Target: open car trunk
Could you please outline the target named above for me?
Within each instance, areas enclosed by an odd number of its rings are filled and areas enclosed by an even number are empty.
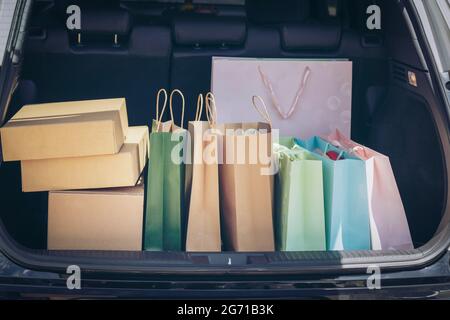
[[[34,1],[26,28],[27,32],[20,60],[13,67],[19,75],[17,86],[8,104],[3,105],[7,122],[24,104],[119,97],[126,97],[130,125],[148,125],[155,116],[154,99],[159,88],[181,89],[186,96],[188,119],[193,119],[197,94],[209,92],[211,75],[211,57],[216,56],[277,58],[349,58],[353,64],[352,139],[389,156],[405,208],[415,250],[383,252],[347,252],[233,253],[207,254],[156,252],[47,252],[47,209],[48,193],[21,193],[20,162],[0,163],[1,244],[6,254],[18,262],[36,268],[47,270],[75,264],[94,270],[123,272],[132,271],[167,273],[249,272],[258,273],[297,273],[359,268],[375,263],[388,267],[412,267],[425,263],[438,256],[438,250],[448,238],[446,224],[439,225],[448,212],[447,167],[449,153],[448,116],[435,84],[435,70],[425,63],[429,57],[426,46],[420,53],[410,30],[401,3],[396,1],[327,0],[293,1],[246,1],[212,1],[192,12],[183,4],[134,1],[106,1],[100,11],[89,1]],[[66,30],[67,5],[79,2],[86,23],[95,30],[94,34]],[[366,9],[375,1],[382,9],[382,30],[368,30]],[[245,27],[245,38],[234,31]],[[411,82],[411,73],[416,75],[417,85]]]

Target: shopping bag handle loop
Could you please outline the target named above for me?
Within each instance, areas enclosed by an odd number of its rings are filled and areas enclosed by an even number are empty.
[[[268,112],[267,107],[263,99],[259,96],[256,95],[252,97],[252,103],[254,108],[270,125],[272,128],[272,122],[270,116]],[[261,104],[262,106],[260,107],[258,106],[257,99]]]
[[[354,143],[337,129],[336,130],[334,134],[330,134],[326,139],[327,140],[337,147],[348,150],[349,153],[357,157],[362,158],[368,158],[370,157],[367,152],[367,150],[365,147],[358,145],[355,146],[355,143]]]
[[[183,93],[178,89],[174,89],[176,90],[173,90],[170,96],[169,103],[170,107],[170,111],[172,122],[175,123],[174,119],[173,108],[173,97],[175,93],[179,94],[182,100],[182,108],[181,119],[181,123],[180,128],[182,128],[184,123],[185,102],[185,99]]]
[[[331,144],[329,143],[327,143],[323,153],[324,153],[325,156],[327,156],[327,153]],[[336,160],[337,161],[341,160],[345,152],[345,151],[342,150],[339,154]]]
[[[216,102],[215,97],[213,93],[209,92],[206,96],[206,113],[207,119],[209,123],[211,126],[215,126],[217,122],[217,113]]]
[[[354,146],[350,151],[350,153],[358,157],[363,158],[368,158],[366,150],[367,149],[361,146]]]
[[[263,71],[261,66],[258,66],[258,71],[260,75],[262,81],[266,89],[270,95],[271,101],[273,105],[281,117],[285,120],[289,119],[295,111],[299,103],[300,99],[303,95],[308,83],[312,73],[311,67],[307,66],[304,71],[303,76],[300,83],[291,105],[288,111],[286,112],[283,111],[279,102],[276,94],[272,84],[268,77]]]
[[[165,89],[160,89],[157,94],[156,101],[156,113],[157,127],[156,131],[158,132],[160,128],[160,126],[164,113],[166,109],[168,97],[167,92]],[[161,94],[164,94],[164,103],[161,111],[161,115],[160,112],[159,107]]]
[[[201,120],[201,116],[203,112],[203,105],[204,103],[203,94],[200,93],[198,97],[197,103],[197,107],[196,111],[195,120],[193,121],[199,121]]]

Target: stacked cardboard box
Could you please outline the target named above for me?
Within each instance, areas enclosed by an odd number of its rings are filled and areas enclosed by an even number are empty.
[[[143,207],[144,203],[144,189],[143,184],[135,187],[125,188],[100,189],[87,191],[83,190],[73,191],[50,191],[49,196],[48,223],[48,250],[116,250],[138,251],[142,250]]]
[[[24,106],[0,131],[4,161],[21,161],[22,177],[22,191],[26,192],[49,191],[48,248],[58,250],[142,250],[142,235],[144,194],[142,185],[136,185],[148,159],[149,132],[147,127],[129,127],[125,99],[110,99],[41,104]]]

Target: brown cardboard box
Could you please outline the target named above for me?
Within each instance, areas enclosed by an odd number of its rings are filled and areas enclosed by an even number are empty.
[[[28,105],[21,108],[14,116],[0,131],[4,161],[32,160],[43,159],[100,155],[117,153],[123,144],[128,128],[128,122],[125,98],[114,99],[96,100]]]
[[[22,169],[22,188],[23,192],[29,192],[59,190],[92,189],[116,187],[126,187],[135,185],[145,166],[148,158],[148,150],[149,136],[148,127],[143,126],[141,127],[130,127],[125,142],[120,150],[118,154],[97,156],[66,158],[22,161],[21,165]]]
[[[144,196],[144,186],[140,185],[135,187],[84,191],[53,191],[49,193],[48,222],[48,250],[105,250],[128,251],[142,251],[143,212]]]

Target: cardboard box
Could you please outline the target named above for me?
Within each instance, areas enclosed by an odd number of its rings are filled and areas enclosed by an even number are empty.
[[[30,192],[60,190],[91,189],[134,186],[138,180],[146,164],[148,157],[149,134],[148,127],[143,126],[141,127],[130,127],[128,131],[128,135],[119,153],[112,155],[37,160],[22,161],[21,165],[22,171],[22,188],[23,192]]]
[[[103,250],[126,251],[142,251],[143,212],[144,198],[144,186],[140,185],[135,187],[84,191],[53,191],[49,193],[48,222],[48,250]]]
[[[43,159],[86,156],[97,155],[114,154],[119,151],[124,141],[128,127],[126,103],[124,98],[115,99],[95,100],[29,105],[22,107],[14,116],[0,131],[4,161],[32,160]]]

